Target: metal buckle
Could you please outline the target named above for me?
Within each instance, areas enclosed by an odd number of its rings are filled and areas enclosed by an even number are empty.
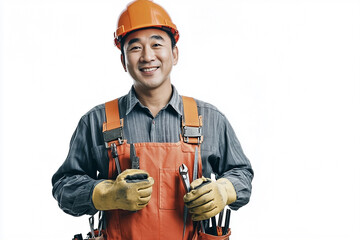
[[[202,143],[201,142],[202,134],[202,127],[195,127],[183,126],[183,135],[184,141],[185,143],[189,143],[189,138],[197,138],[198,140],[198,144]]]
[[[120,146],[121,145],[122,145],[124,141],[123,139],[119,138],[117,140]],[[105,142],[105,146],[106,148],[110,148],[111,146],[112,145],[108,143],[110,142]]]
[[[106,148],[110,148],[109,142],[112,142],[117,140],[120,145],[122,145],[124,141],[123,130],[123,128],[121,127],[119,128],[118,128],[106,131],[103,132],[103,135]]]

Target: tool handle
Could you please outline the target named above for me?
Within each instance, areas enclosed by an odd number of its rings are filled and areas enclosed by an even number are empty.
[[[113,158],[115,159],[116,167],[118,174],[119,176],[121,173],[121,169],[118,157],[115,157],[117,158]]]
[[[111,153],[113,158],[117,158],[118,157],[117,148],[115,143],[112,143],[111,146]]]
[[[99,235],[100,235],[103,228],[104,222],[104,211],[99,211],[99,216],[98,225]]]
[[[232,210],[228,209],[226,211],[225,223],[224,232],[223,230],[223,235],[226,235],[228,231],[230,219],[231,211]]]
[[[134,169],[140,169],[139,159],[140,158],[136,156],[136,152],[135,147],[133,143],[131,143],[130,146],[130,154],[131,168]]]
[[[217,227],[216,220],[215,216],[213,217],[211,217],[212,227],[212,231],[214,235],[217,234]]]
[[[200,221],[200,225],[202,232],[206,233],[204,232],[206,232],[205,229],[203,221]]]
[[[112,157],[113,157],[115,161],[116,167],[118,174],[122,173],[121,172],[121,169],[119,161],[118,156],[117,148],[115,143],[112,143],[111,146],[111,151]]]
[[[93,215],[89,218],[89,222],[91,233],[91,237],[94,238],[95,237],[94,226],[94,216]]]
[[[131,162],[131,168],[134,169],[140,169],[139,162],[139,157],[134,157]]]
[[[219,214],[218,221],[218,226],[221,227],[222,226],[222,222],[224,211],[223,209]]]

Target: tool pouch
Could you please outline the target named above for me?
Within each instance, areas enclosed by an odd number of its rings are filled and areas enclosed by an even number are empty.
[[[217,233],[213,233],[215,232],[207,228],[205,229],[206,233],[203,232],[199,226],[199,224],[198,224],[194,235],[192,239],[193,240],[229,240],[229,238],[231,234],[231,230],[229,227],[226,235],[223,235],[217,236]],[[218,225],[217,230],[217,232],[220,232],[220,234],[224,231],[224,227],[219,227]],[[212,234],[209,234],[210,233]]]
[[[200,231],[198,234],[198,238],[196,239],[201,240],[229,240],[229,238],[231,234],[231,230],[229,228],[228,231],[226,235],[218,236],[208,234]]]

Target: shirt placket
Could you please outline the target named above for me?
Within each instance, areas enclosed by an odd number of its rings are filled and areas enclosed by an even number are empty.
[[[156,123],[155,119],[152,119],[150,131],[150,140],[151,142],[155,142],[156,140]]]

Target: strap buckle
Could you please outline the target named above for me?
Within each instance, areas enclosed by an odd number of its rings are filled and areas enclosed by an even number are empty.
[[[107,149],[111,147],[111,143],[115,143],[117,145],[122,145],[124,142],[123,127],[119,127],[121,128],[117,128],[110,130],[108,130],[103,132],[103,136],[105,144],[105,146]]]
[[[182,131],[183,138],[185,143],[201,144],[202,142],[202,127],[197,127],[183,126]],[[195,142],[190,140],[194,138],[197,138],[197,141]]]

